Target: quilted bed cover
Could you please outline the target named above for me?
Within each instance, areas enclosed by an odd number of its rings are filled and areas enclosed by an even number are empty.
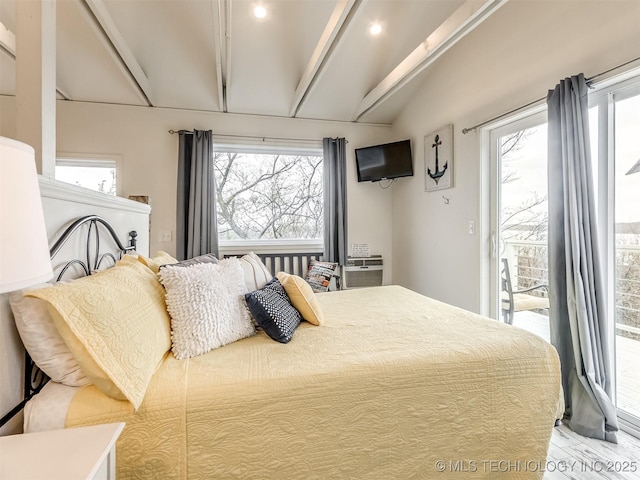
[[[559,399],[560,366],[554,348],[533,334],[427,298],[402,287],[389,286],[322,294],[318,296],[326,318],[322,327],[301,324],[290,344],[279,344],[261,333],[194,358],[179,361],[169,354],[154,376],[140,408],[134,413],[130,403],[111,399],[92,386],[82,387],[73,399],[67,417],[67,427],[119,421],[127,422],[116,448],[118,479],[272,479],[541,478]]]

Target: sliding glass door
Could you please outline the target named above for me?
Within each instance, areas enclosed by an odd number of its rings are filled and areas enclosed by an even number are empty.
[[[548,310],[543,308],[533,308],[526,310],[509,311],[510,299],[505,288],[505,280],[515,292],[547,284],[547,135],[546,114],[542,112],[507,124],[492,131],[490,137],[492,165],[491,180],[491,265],[492,290],[491,295],[491,313],[493,317],[515,325],[530,329],[549,340]],[[537,297],[547,297],[547,289],[535,288],[527,293],[534,304]]]
[[[640,138],[640,94],[615,101],[615,222],[616,334],[617,386],[617,404],[619,409],[635,417],[636,421],[640,418],[640,375],[637,370],[640,363]]]
[[[628,80],[597,88],[590,96],[590,137],[594,172],[600,243],[607,288],[607,310],[610,328],[610,337],[615,343],[615,400],[622,426],[640,434],[640,304],[640,75]],[[505,310],[504,266],[508,266],[512,288],[520,291],[534,285],[547,283],[547,163],[546,112],[542,107],[538,112],[524,115],[483,132],[484,154],[488,166],[483,183],[490,193],[490,203],[483,209],[489,221],[483,225],[489,233],[487,240],[487,257],[484,268],[490,279],[485,310],[494,318],[509,323]],[[514,313],[511,319],[514,325],[527,329],[549,340],[548,310],[534,308]],[[545,296],[544,290],[529,293],[538,296]]]
[[[632,80],[601,91],[590,97],[592,148],[595,167],[598,173],[598,196],[601,230],[601,243],[605,246],[609,291],[609,316],[614,319],[611,332],[615,342],[616,388],[615,400],[622,423],[640,432],[640,320],[640,82]]]

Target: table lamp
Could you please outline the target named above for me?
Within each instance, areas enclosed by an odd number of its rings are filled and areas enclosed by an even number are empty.
[[[49,253],[48,242],[35,162],[34,149],[30,146],[12,139],[0,136],[0,293],[9,292],[49,280],[53,275]]]

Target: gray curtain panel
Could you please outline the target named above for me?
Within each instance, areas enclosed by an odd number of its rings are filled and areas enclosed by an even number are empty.
[[[347,182],[346,173],[346,138],[323,138],[323,145],[324,163],[323,161],[324,181],[324,260],[345,265],[347,258],[347,209],[346,186]]]
[[[616,409],[611,400],[613,372],[608,323],[615,320],[607,317],[605,297],[604,273],[601,266],[597,232],[594,184],[592,173],[589,134],[587,87],[584,74],[562,80],[547,96],[548,113],[549,263],[549,281],[551,340],[560,356],[565,403],[570,428],[580,434],[616,443],[617,419]]]
[[[176,238],[177,248],[176,253],[177,259],[182,260],[209,253],[218,256],[218,245],[215,181],[214,177],[212,132],[195,130],[193,132],[179,131],[179,138],[178,177],[177,194],[177,231]]]

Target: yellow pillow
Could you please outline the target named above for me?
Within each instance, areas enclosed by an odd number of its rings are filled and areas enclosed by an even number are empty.
[[[142,255],[138,255],[138,261],[150,268],[153,272],[157,274],[159,270],[162,265],[179,263],[179,261],[167,253],[163,251],[158,251],[155,257],[151,258],[146,257]]]
[[[171,347],[170,319],[166,309],[164,290],[153,271],[139,263],[126,260],[117,263],[114,267],[66,284],[28,292],[27,295],[39,298],[49,303],[49,309],[57,329],[87,377],[105,394],[117,399],[128,399],[136,409],[140,406],[151,377]]]
[[[301,277],[283,272],[279,272],[276,276],[283,286],[292,304],[300,313],[306,321],[314,325],[321,325],[324,319],[320,306],[310,285]]]

